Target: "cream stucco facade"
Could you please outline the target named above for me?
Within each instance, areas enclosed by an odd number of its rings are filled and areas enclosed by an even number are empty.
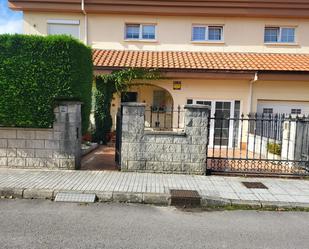
[[[128,50],[175,51],[233,52],[276,53],[294,53],[309,54],[309,19],[253,18],[220,17],[168,16],[155,16],[112,14],[88,14],[86,19],[84,14],[61,14],[53,12],[30,12],[24,11],[24,33],[31,34],[48,35],[47,20],[78,20],[80,24],[80,40],[97,49]],[[186,78],[177,80],[181,81],[181,90],[173,90],[173,79],[160,80],[152,82],[152,84],[170,93],[174,107],[179,106],[183,107],[188,99],[208,101],[240,101],[240,113],[257,112],[259,103],[264,100],[264,106],[269,101],[270,109],[272,106],[271,101],[276,101],[281,104],[293,102],[299,104],[299,109],[309,110],[309,81],[299,80],[284,80],[280,78],[268,81],[258,79],[254,83],[248,79],[209,79]],[[264,26],[283,26],[296,28],[295,43],[291,44],[264,44]],[[223,25],[223,42],[191,42],[192,28],[194,24]],[[125,23],[156,24],[156,41],[125,41]],[[146,103],[148,107],[152,105],[155,87],[135,86],[130,90],[138,93],[137,101]],[[112,105],[112,115],[114,119],[121,102],[119,97],[115,96]]]
[[[223,80],[183,79],[180,80],[182,85],[181,90],[173,90],[173,80],[160,80],[151,82],[150,86],[144,85],[134,86],[133,85],[129,91],[136,92],[138,93],[137,101],[146,103],[148,109],[153,103],[153,91],[156,90],[165,89],[171,96],[173,100],[174,111],[179,105],[181,108],[186,104],[188,99],[207,101],[240,101],[240,113],[246,114],[257,111],[258,103],[261,101],[269,101],[269,105],[270,109],[272,106],[271,102],[294,102],[299,104],[299,106],[306,112],[303,114],[309,114],[308,110],[309,104],[309,81],[257,81],[253,83],[252,92],[250,89],[250,81],[246,80]],[[114,120],[120,105],[120,96],[115,95],[112,104],[112,108],[111,112]]]
[[[253,18],[237,18],[229,17],[223,18],[184,16],[179,17],[175,16],[160,16],[156,17],[152,16],[134,15],[96,14],[87,14],[87,36],[88,44],[94,48],[103,49],[153,50],[202,51],[231,52],[252,52],[275,53],[309,53],[309,36],[307,35],[309,28],[309,19],[303,19]],[[80,20],[80,39],[86,42],[85,29],[85,16],[82,14],[60,14],[52,12],[41,13],[24,11],[24,32],[27,34],[34,34],[47,35],[47,21],[56,19],[65,20]],[[292,44],[264,44],[264,26],[290,26],[296,28],[296,42]],[[156,41],[126,41],[124,37],[125,23],[149,23],[157,25],[156,36]],[[223,34],[224,37],[223,42],[191,42],[192,25],[196,24],[215,25],[222,25],[224,29]]]

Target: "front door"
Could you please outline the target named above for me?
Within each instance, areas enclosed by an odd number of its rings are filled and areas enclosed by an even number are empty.
[[[232,147],[233,143],[234,127],[234,121],[233,119],[235,115],[239,115],[239,111],[240,101],[219,101],[215,100],[211,101],[205,100],[195,100],[194,103],[197,104],[202,104],[207,105],[211,107],[211,117],[216,117],[211,119],[210,124],[210,135],[209,140],[210,138],[209,145],[211,147]]]

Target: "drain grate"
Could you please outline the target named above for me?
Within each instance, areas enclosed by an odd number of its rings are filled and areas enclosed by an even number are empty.
[[[269,189],[261,182],[242,182],[242,184],[246,187],[250,189]]]
[[[201,198],[198,192],[197,191],[189,190],[183,190],[171,189],[170,192],[171,197],[170,198],[170,205],[175,206],[188,206],[193,207],[200,206]]]
[[[58,192],[60,193],[57,193],[55,198],[55,202],[67,202],[84,203],[91,203],[95,202],[96,196],[95,194],[81,193],[62,192]]]

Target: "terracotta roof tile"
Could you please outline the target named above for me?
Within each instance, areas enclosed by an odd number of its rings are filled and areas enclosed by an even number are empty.
[[[144,68],[173,69],[192,69],[215,70],[240,70],[245,71],[249,70],[272,71],[309,71],[309,54],[288,54],[244,53],[226,53],[204,52],[198,52],[152,51],[104,50],[95,49],[93,53],[93,60],[94,66],[110,68],[129,68],[133,67]]]

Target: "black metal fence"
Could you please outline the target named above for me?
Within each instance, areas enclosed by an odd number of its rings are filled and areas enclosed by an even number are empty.
[[[145,128],[147,128],[155,130],[168,130],[183,129],[184,127],[184,109],[183,109],[179,106],[178,105],[175,109],[173,106],[170,108],[160,108],[150,106],[150,107],[146,108],[145,113]]]
[[[116,135],[115,152],[115,160],[118,166],[121,164],[121,148],[122,140],[121,142],[122,132],[122,108],[119,108],[118,113],[117,111],[116,124]]]
[[[306,175],[309,174],[309,118],[304,116],[280,115],[256,114],[242,115],[238,117],[230,117],[224,116],[224,113],[218,113],[214,117],[210,117],[209,145],[207,159],[207,166],[208,172],[216,173],[243,173],[247,174],[251,173],[266,174],[279,174],[283,175],[288,174]]]

